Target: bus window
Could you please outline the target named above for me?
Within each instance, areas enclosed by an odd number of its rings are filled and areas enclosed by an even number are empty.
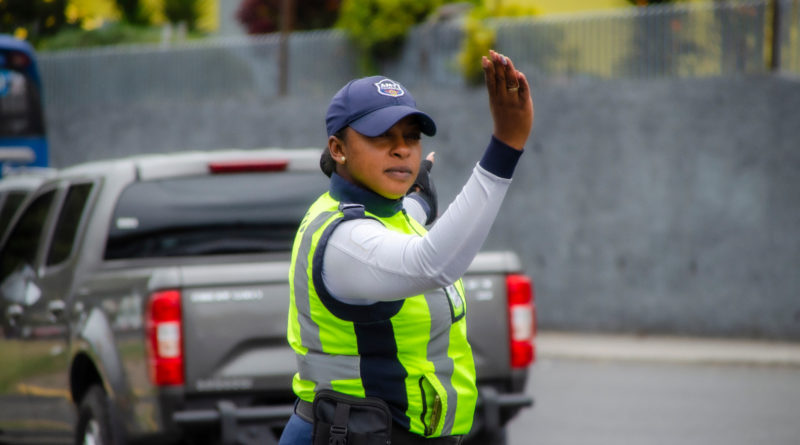
[[[3,118],[0,122],[0,137],[35,136],[44,134],[43,122],[39,96],[36,85],[22,73],[16,71],[0,68],[0,114]]]

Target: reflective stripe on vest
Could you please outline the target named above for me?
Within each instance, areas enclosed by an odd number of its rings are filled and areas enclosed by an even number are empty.
[[[381,218],[364,211],[363,205],[341,204],[326,193],[312,205],[302,222],[294,243],[290,273],[291,304],[289,314],[288,339],[297,356],[298,371],[293,380],[293,390],[303,400],[312,401],[316,391],[328,388],[358,397],[373,396],[385,400],[390,406],[395,422],[415,433],[427,436],[466,434],[471,427],[477,396],[472,352],[466,338],[466,303],[461,280],[446,288],[392,302],[381,302],[364,306],[345,304],[329,295],[322,283],[321,275],[322,257],[327,239],[338,224],[349,219],[366,217],[376,219],[392,231],[423,235],[426,229],[401,212],[390,217]]]

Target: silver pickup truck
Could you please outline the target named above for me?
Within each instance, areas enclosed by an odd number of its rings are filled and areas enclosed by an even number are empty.
[[[274,443],[292,410],[291,379],[296,361],[286,339],[289,258],[294,234],[308,204],[327,188],[327,178],[318,171],[319,149],[265,149],[175,153],[97,162],[66,168],[37,188],[22,205],[0,243],[0,443],[75,443],[88,445],[142,443]],[[469,336],[475,352],[480,398],[471,443],[505,443],[504,425],[523,407],[531,405],[533,400],[523,392],[529,366],[534,360],[535,315],[531,283],[513,252],[482,252],[474,261],[464,279],[469,307]]]

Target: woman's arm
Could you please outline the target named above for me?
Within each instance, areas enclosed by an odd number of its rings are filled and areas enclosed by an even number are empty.
[[[496,216],[510,182],[510,178],[521,152],[512,148],[493,138],[485,155],[462,190],[426,236],[408,235],[391,231],[375,220],[365,219],[347,221],[338,226],[329,239],[324,254],[322,275],[329,292],[341,300],[352,304],[367,304],[377,300],[394,300],[418,294],[428,290],[449,285],[461,277],[481,247]],[[357,279],[352,278],[357,270]]]
[[[494,125],[493,137],[484,155],[465,186],[431,230],[425,236],[407,235],[390,231],[376,221],[367,219],[350,221],[341,224],[332,234],[324,252],[322,276],[330,294],[346,302],[365,304],[378,300],[394,300],[418,294],[431,289],[448,285],[462,276],[482,245],[498,212],[517,162],[531,129],[534,114],[529,85],[525,76],[514,68],[511,60],[491,50],[489,56],[481,58],[490,107]]]

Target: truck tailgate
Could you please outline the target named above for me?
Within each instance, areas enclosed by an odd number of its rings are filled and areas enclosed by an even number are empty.
[[[288,391],[296,368],[294,355],[286,341],[287,314],[289,305],[288,262],[271,262],[205,266],[189,266],[181,268],[183,325],[184,334],[185,388],[186,392],[200,392],[269,390]]]
[[[507,378],[511,372],[510,363],[508,305],[505,278],[510,273],[517,273],[521,271],[521,264],[516,254],[509,251],[485,251],[479,253],[473,261],[463,279],[466,291],[467,309],[468,338],[473,350],[478,380]]]

